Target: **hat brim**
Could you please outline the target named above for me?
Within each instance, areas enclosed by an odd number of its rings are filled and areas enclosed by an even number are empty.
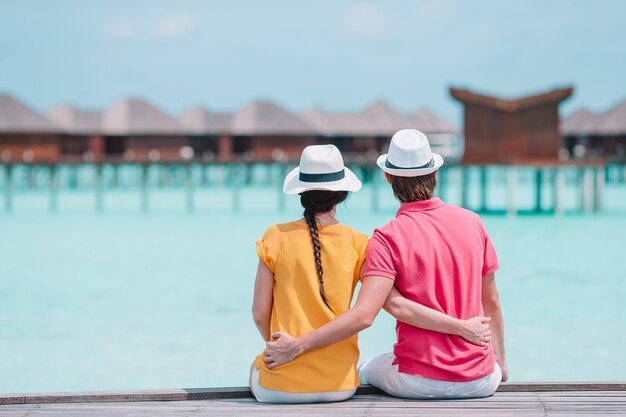
[[[377,165],[385,172],[391,175],[405,177],[414,177],[426,175],[430,174],[438,170],[444,163],[443,157],[440,154],[432,153],[434,165],[428,168],[404,169],[396,169],[387,167],[385,164],[386,163],[388,154],[381,155],[377,160]]]
[[[361,189],[362,185],[360,180],[358,178],[349,168],[345,167],[345,177],[339,180],[327,182],[304,182],[299,180],[300,167],[296,167],[286,175],[283,188],[284,193],[290,195],[298,194],[307,191],[317,190],[338,191],[344,191],[355,192]]]

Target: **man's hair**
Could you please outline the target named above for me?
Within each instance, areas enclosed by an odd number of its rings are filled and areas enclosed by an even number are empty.
[[[432,198],[436,184],[436,172],[426,175],[414,177],[402,177],[389,174],[390,181],[395,197],[402,203],[406,203],[416,201],[428,200]]]

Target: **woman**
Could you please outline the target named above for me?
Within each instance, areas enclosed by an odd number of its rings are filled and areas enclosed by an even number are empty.
[[[334,145],[317,145],[304,148],[299,165],[286,176],[283,190],[287,195],[299,194],[304,213],[303,219],[269,227],[257,245],[259,260],[254,291],[253,314],[255,322],[264,340],[268,343],[275,332],[285,332],[297,337],[330,322],[338,315],[348,310],[364,259],[368,240],[366,236],[338,222],[335,217],[336,206],[345,200],[350,192],[359,191],[362,182],[344,165],[340,151]],[[344,340],[304,354],[284,366],[268,369],[261,353],[252,364],[250,375],[250,388],[259,402],[300,403],[342,401],[351,397],[360,383],[356,367],[359,355],[356,335]],[[439,320],[457,320],[424,307]]]

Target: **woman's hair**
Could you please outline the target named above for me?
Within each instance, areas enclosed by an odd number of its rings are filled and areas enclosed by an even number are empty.
[[[436,173],[430,173],[432,174],[414,177],[402,177],[389,174],[390,181],[395,197],[402,203],[406,203],[416,201],[428,200],[433,197],[434,189],[436,185]]]
[[[336,191],[314,190],[304,192],[300,194],[301,203],[304,209],[304,217],[308,225],[310,234],[312,241],[317,273],[318,277],[321,297],[324,303],[330,310],[334,312],[329,303],[325,293],[323,277],[323,272],[321,260],[321,252],[318,228],[315,215],[318,213],[323,213],[332,210],[334,206],[346,200],[348,196],[348,192],[344,191]]]

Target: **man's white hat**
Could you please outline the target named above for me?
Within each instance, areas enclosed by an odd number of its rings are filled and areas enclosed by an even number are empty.
[[[414,177],[426,175],[434,172],[442,166],[444,162],[442,157],[438,154],[431,152],[430,146],[427,137],[422,132],[415,129],[404,129],[395,133],[392,138],[390,144],[388,154],[381,155],[377,160],[377,165],[385,172],[394,176],[409,177]]]
[[[287,174],[284,182],[283,191],[287,194],[298,194],[306,191],[317,190],[340,191],[358,191],[361,187],[361,182],[351,170],[344,166],[343,158],[338,148],[333,145],[312,145],[305,148],[302,153],[300,160],[300,165]]]

